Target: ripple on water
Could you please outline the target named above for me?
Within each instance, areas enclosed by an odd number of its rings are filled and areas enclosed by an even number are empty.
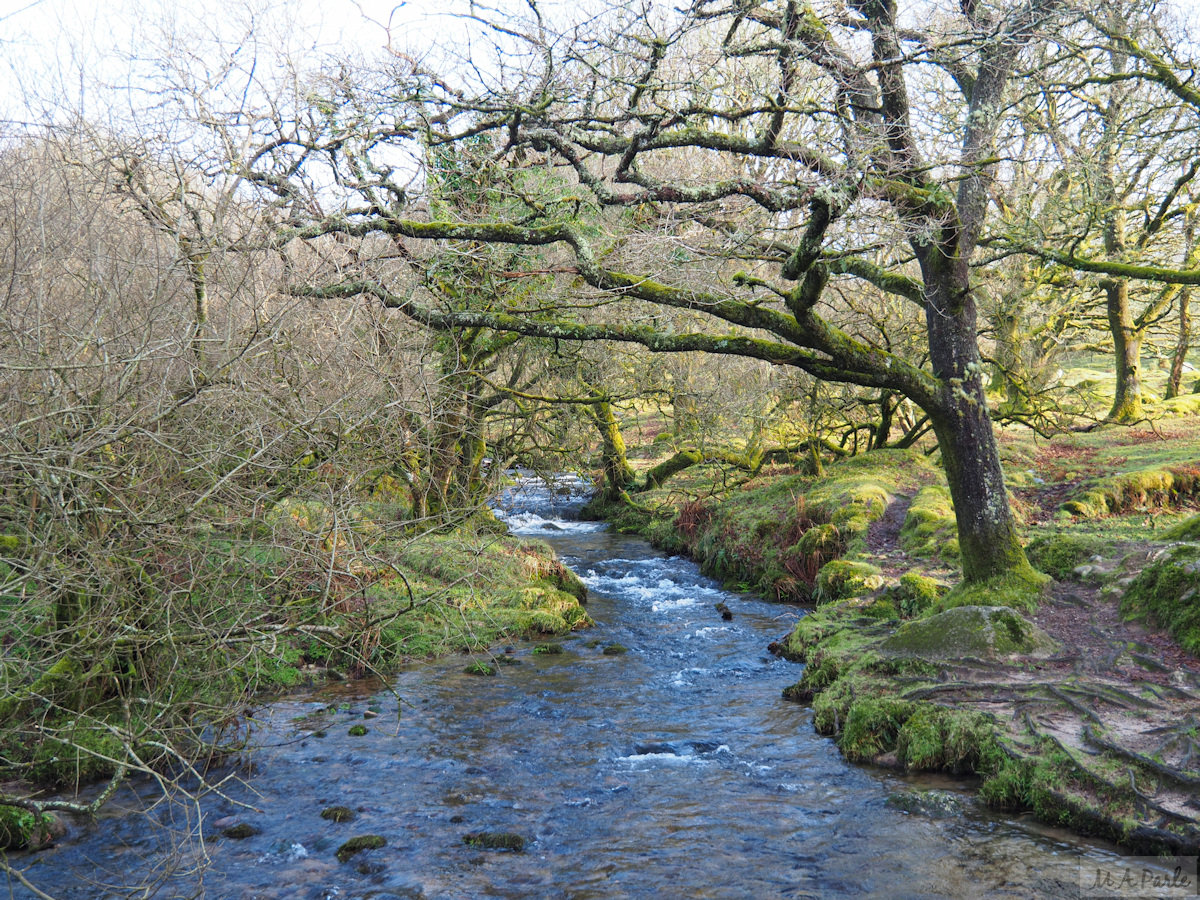
[[[574,897],[1021,897],[1071,894],[1081,858],[1107,859],[1107,850],[1085,842],[1048,838],[1019,823],[969,806],[961,818],[935,820],[895,810],[883,802],[896,783],[893,776],[845,764],[831,741],[814,733],[809,710],[779,697],[801,670],[764,652],[787,628],[792,615],[783,607],[724,592],[686,560],[658,555],[638,540],[571,520],[580,498],[528,485],[500,515],[521,533],[536,533],[570,555],[596,595],[588,604],[598,626],[559,657],[536,657],[525,644],[516,653],[526,662],[486,681],[461,675],[462,659],[415,665],[395,679],[402,703],[387,693],[378,694],[379,718],[364,738],[345,734],[369,698],[352,686],[318,698],[320,703],[290,701],[265,711],[254,776],[200,802],[209,819],[258,808],[252,820],[262,832],[238,843],[221,839],[187,849],[195,823],[183,815],[166,840],[148,838],[144,817],[115,815],[74,831],[58,847],[37,857],[47,893],[73,900],[112,896],[95,890],[96,860],[106,860],[108,881],[161,874],[176,862],[212,860],[206,883],[213,897]],[[525,854],[485,852],[463,846],[465,832],[511,831],[533,842]],[[340,865],[332,855],[344,839],[359,834],[380,834],[388,844]],[[357,812],[352,826],[322,820],[319,812],[328,805],[347,805]],[[320,739],[298,732],[294,717],[319,718]],[[720,599],[733,607],[737,619],[724,624],[710,607]],[[605,657],[600,646],[622,643],[638,652]],[[150,809],[153,790],[128,809]],[[181,866],[178,883],[194,878]]]

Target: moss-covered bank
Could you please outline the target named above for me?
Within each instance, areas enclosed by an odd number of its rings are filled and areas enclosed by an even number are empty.
[[[194,596],[173,599],[177,622],[151,611],[133,618],[116,639],[101,638],[103,621],[91,622],[86,602],[72,629],[76,639],[52,646],[46,635],[65,638],[67,629],[28,603],[14,619],[0,673],[6,692],[0,703],[0,779],[25,785],[15,796],[38,799],[37,790],[71,791],[89,782],[121,776],[127,768],[170,766],[181,757],[207,758],[239,743],[238,716],[257,699],[322,679],[386,674],[408,659],[458,652],[477,652],[501,640],[561,635],[590,624],[584,584],[558,561],[546,543],[511,536],[487,514],[454,527],[422,531],[385,525],[392,514],[384,504],[361,506],[355,540],[322,548],[323,512],[319,504],[282,503],[268,513],[273,531],[245,528],[206,532],[196,551],[197,575],[212,575],[207,583],[197,580]],[[12,848],[38,845],[45,830],[39,816],[0,797],[0,844]],[[324,571],[308,559],[326,549]],[[10,602],[0,576],[0,606]]]
[[[1192,749],[1200,749],[1193,724],[1200,719],[1200,698],[1120,633],[1101,643],[1112,624],[1071,623],[1100,613],[1100,582],[1121,575],[1127,590],[1126,613],[1172,629],[1186,645],[1200,549],[1163,551],[1172,559],[1137,575],[1094,564],[1099,554],[1116,553],[1114,541],[1083,534],[1042,538],[1030,548],[1033,563],[1062,582],[1058,587],[1033,570],[995,583],[956,586],[954,518],[941,474],[922,455],[890,451],[829,465],[825,481],[799,475],[757,479],[723,493],[698,488],[688,501],[639,494],[637,504],[610,508],[620,527],[641,532],[662,546],[694,555],[706,571],[737,587],[754,588],[771,597],[817,604],[773,650],[807,666],[785,697],[812,704],[816,730],[831,736],[848,759],[905,769],[977,776],[982,799],[1000,808],[1031,811],[1043,821],[1111,839],[1141,852],[1196,852],[1200,845],[1198,811],[1189,804],[1200,781]],[[1038,625],[1043,620],[1059,629],[1061,641]],[[1078,642],[1079,633],[1097,638],[1095,647]],[[1152,601],[1165,590],[1169,605]]]

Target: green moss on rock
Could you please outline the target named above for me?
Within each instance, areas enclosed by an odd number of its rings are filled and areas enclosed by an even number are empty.
[[[1168,631],[1188,652],[1200,655],[1200,546],[1188,544],[1170,548],[1142,570],[1129,585],[1123,597],[1121,607],[1123,614],[1130,618],[1141,617]]]
[[[336,856],[339,861],[344,863],[357,854],[365,850],[378,849],[386,846],[387,842],[383,836],[371,834],[354,837],[343,843],[336,852]]]
[[[917,708],[917,704],[893,697],[867,697],[856,701],[850,706],[844,728],[838,740],[839,747],[849,761],[870,761],[883,754],[895,749],[900,729]]]
[[[928,617],[907,622],[879,645],[882,653],[900,656],[912,656],[931,659],[950,659],[968,657],[994,657],[1018,654],[1027,655],[1047,654],[1055,649],[1056,643],[1039,628],[1011,608],[996,606],[959,606]]]
[[[901,576],[898,583],[888,591],[890,597],[900,615],[904,618],[915,618],[931,608],[942,598],[949,589],[948,585],[931,578],[912,571]]]
[[[495,850],[515,852],[524,852],[527,841],[523,836],[509,832],[473,832],[463,836],[462,840],[464,844],[478,849]]]
[[[1064,534],[1058,534],[1037,539],[1030,543],[1026,550],[1030,563],[1039,570],[1060,581],[1069,578],[1076,568],[1104,550],[1107,543],[1101,538]]]
[[[863,562],[840,559],[825,564],[818,573],[816,591],[814,597],[819,603],[826,603],[852,597],[865,595],[880,588],[883,583],[883,572],[876,566]]]
[[[1037,608],[1051,586],[1051,578],[1026,564],[997,577],[981,582],[961,582],[942,597],[934,608],[938,611],[960,606],[1004,606],[1023,611],[1030,612]]]
[[[355,814],[350,808],[343,806],[331,806],[322,810],[320,818],[337,823],[342,823],[350,821],[355,818]]]
[[[906,514],[900,533],[900,544],[911,556],[957,560],[959,556],[956,519],[948,487],[936,484],[923,487],[914,498]]]

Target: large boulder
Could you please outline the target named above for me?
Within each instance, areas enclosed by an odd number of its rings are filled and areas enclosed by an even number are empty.
[[[888,655],[943,659],[974,657],[990,658],[1014,655],[1048,655],[1058,648],[1051,637],[1011,608],[996,606],[960,606],[931,616],[906,623],[882,643],[880,651]]]

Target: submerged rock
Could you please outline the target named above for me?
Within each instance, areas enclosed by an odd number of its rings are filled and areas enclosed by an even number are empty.
[[[608,644],[603,650],[601,654],[611,656],[620,655],[628,652],[628,648],[618,643]]]
[[[947,818],[959,815],[963,812],[965,803],[962,797],[952,792],[939,790],[898,791],[887,798],[887,805],[907,813],[923,815],[932,818]]]
[[[509,832],[474,832],[464,835],[462,839],[465,845],[479,849],[512,851],[513,852],[523,852],[526,846],[526,840],[523,836]]]
[[[1013,655],[1044,655],[1053,652],[1057,645],[1050,636],[1011,608],[994,606],[962,606],[953,608],[929,617],[908,622],[881,643],[880,648],[883,653],[894,656],[910,656],[937,659],[950,659],[968,657],[993,657]]]
[[[344,863],[357,854],[365,850],[376,849],[386,846],[387,840],[381,835],[368,834],[352,838],[341,845],[336,853],[337,859]]]
[[[330,806],[321,811],[321,818],[338,823],[347,822],[355,819],[355,813],[347,807],[343,806]]]
[[[260,829],[248,823],[243,822],[224,828],[221,833],[224,837],[232,839],[245,839],[261,833]]]

